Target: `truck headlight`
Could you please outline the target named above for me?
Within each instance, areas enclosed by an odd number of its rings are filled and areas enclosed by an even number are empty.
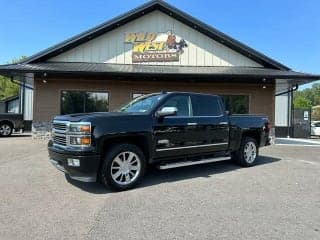
[[[91,145],[91,123],[89,122],[81,122],[77,123],[70,123],[67,135],[69,135],[69,139],[68,143],[70,146],[79,147],[87,147]]]
[[[90,134],[91,132],[91,124],[89,123],[79,123],[75,124],[70,124],[69,129],[70,132],[73,133],[83,133]]]
[[[70,136],[69,140],[70,144],[70,145],[79,146],[90,146],[91,142],[91,137],[89,136]]]

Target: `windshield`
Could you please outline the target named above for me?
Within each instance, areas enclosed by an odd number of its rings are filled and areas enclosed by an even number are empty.
[[[118,111],[123,112],[147,112],[151,110],[164,96],[164,94],[154,94],[150,95],[147,95],[139,97],[133,100],[126,105],[119,109]]]

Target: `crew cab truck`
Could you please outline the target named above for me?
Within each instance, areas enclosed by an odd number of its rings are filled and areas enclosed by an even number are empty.
[[[270,128],[267,116],[261,115],[231,115],[227,112],[220,97],[213,95],[178,92],[161,92],[147,95],[137,98],[115,112],[103,113],[102,112],[56,116],[52,123],[52,138],[48,144],[49,157],[51,162],[55,167],[69,175],[73,179],[88,182],[99,181],[115,190],[124,190],[134,187],[142,180],[148,165],[156,165],[160,169],[165,169],[224,160],[232,159],[243,167],[253,166],[258,155],[258,148],[270,144]]]
[[[2,113],[4,114],[0,114],[0,137],[6,137],[10,136],[13,132],[13,130],[17,131],[24,130],[24,123],[23,116],[22,114],[8,113]]]

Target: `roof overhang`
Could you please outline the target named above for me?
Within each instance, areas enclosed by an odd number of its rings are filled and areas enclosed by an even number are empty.
[[[122,77],[120,76],[133,77],[148,77],[157,78],[168,77],[185,80],[191,79],[194,81],[206,80],[211,81],[215,81],[219,80],[223,81],[230,80],[237,80],[242,83],[244,80],[253,81],[285,79],[292,85],[308,83],[320,79],[320,75],[316,75],[292,71],[290,70],[279,70],[268,68],[246,67],[220,66],[190,66],[156,65],[128,64],[85,63],[73,62],[45,62],[43,63],[34,63],[32,64],[26,63],[3,65],[0,66],[0,74],[9,77],[21,76],[22,74],[32,73],[36,76],[48,77],[52,76],[69,77],[89,76],[87,77],[107,76]]]

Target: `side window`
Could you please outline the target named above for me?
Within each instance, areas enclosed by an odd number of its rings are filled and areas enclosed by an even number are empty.
[[[193,97],[192,95],[192,105],[193,115],[196,116],[218,116],[222,114],[222,111],[217,97],[213,96],[198,95],[194,95]]]
[[[166,101],[162,106],[161,108],[166,107],[176,107],[178,111],[177,114],[177,116],[189,116],[191,115],[190,106],[190,100],[189,96],[174,96]]]

